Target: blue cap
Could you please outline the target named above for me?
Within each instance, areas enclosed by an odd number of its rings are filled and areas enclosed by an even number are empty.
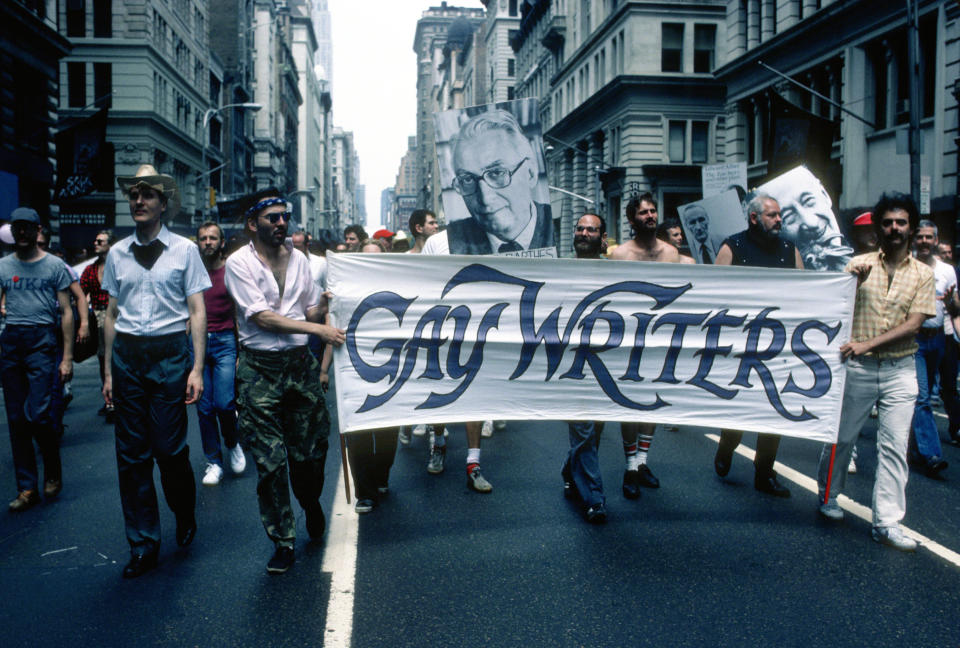
[[[19,221],[27,222],[37,224],[41,223],[38,213],[34,209],[27,207],[18,207],[11,212],[10,221],[12,223]]]

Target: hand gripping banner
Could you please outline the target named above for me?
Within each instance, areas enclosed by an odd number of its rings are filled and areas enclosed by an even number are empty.
[[[346,432],[402,424],[454,422],[491,419],[610,420],[694,425],[781,434],[833,443],[836,438],[845,377],[839,347],[850,338],[856,278],[846,273],[631,262],[496,257],[330,254],[328,284],[332,294],[331,323],[346,330],[346,343],[333,352],[341,430]]]

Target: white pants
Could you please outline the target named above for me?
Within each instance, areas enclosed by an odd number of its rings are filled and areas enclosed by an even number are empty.
[[[906,455],[911,423],[918,391],[914,358],[912,354],[898,359],[880,360],[869,356],[847,359],[847,371],[835,460],[832,473],[830,497],[832,501],[843,490],[853,447],[874,403],[878,405],[877,455],[878,461],[872,501],[873,525],[877,527],[897,526],[903,518],[906,510],[905,487],[909,476]],[[831,450],[831,445],[825,444],[821,453],[818,476],[820,500],[824,500]]]

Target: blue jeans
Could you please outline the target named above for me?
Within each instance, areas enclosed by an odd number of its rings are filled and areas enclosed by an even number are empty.
[[[203,375],[204,390],[197,404],[198,418],[203,450],[208,462],[222,466],[222,458],[220,442],[220,434],[222,434],[227,447],[232,448],[236,446],[238,441],[238,431],[234,389],[237,354],[237,344],[233,330],[208,332]]]
[[[51,386],[57,373],[57,338],[54,326],[38,326],[6,325],[0,340],[0,373],[6,410],[18,491],[37,490],[39,478],[34,445],[35,439],[43,459],[45,481],[62,479],[58,436],[55,428],[52,409]]]
[[[948,430],[951,438],[956,438],[960,429],[960,396],[957,389],[958,361],[960,357],[960,349],[956,340],[952,336],[945,336],[945,354],[940,366],[940,380],[941,388],[940,395],[943,402],[943,406],[949,419]]]
[[[923,461],[943,455],[938,432],[931,405],[931,390],[938,374],[945,350],[944,330],[940,329],[937,333],[928,336],[921,331],[917,336],[918,349],[915,355],[918,391],[914,413],[910,443],[910,454],[913,459]]]
[[[575,485],[584,503],[588,507],[605,503],[598,453],[598,446],[603,424],[599,422],[587,421],[568,421],[570,449],[566,463],[563,468],[563,472]]]

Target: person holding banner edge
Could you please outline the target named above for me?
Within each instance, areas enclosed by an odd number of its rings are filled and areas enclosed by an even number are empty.
[[[878,460],[873,496],[872,538],[877,542],[904,551],[914,551],[918,543],[903,533],[900,523],[906,512],[905,489],[908,477],[907,445],[918,390],[914,355],[918,347],[915,338],[924,320],[936,314],[933,271],[910,255],[910,240],[918,225],[919,215],[913,199],[903,193],[883,194],[872,213],[880,241],[880,250],[855,257],[845,267],[858,278],[851,340],[839,348],[847,364],[847,374],[837,441],[833,446],[825,444],[821,452],[818,472],[819,514],[837,522],[845,516],[836,499],[844,486],[852,447],[875,402],[878,406],[877,450]]]
[[[225,276],[226,288],[237,304],[238,335],[240,346],[236,394],[240,434],[256,462],[258,474],[257,490],[261,521],[269,538],[275,543],[275,553],[266,566],[269,574],[286,573],[293,564],[296,524],[289,496],[290,488],[305,511],[307,531],[312,539],[321,540],[327,524],[320,503],[328,445],[329,421],[318,363],[307,346],[309,334],[320,336],[327,344],[339,345],[345,341],[344,331],[321,323],[326,313],[326,300],[311,275],[308,259],[286,237],[291,215],[288,204],[273,187],[256,192],[248,201],[246,228],[250,242],[227,258]]]
[[[775,199],[764,193],[757,193],[747,202],[748,229],[727,238],[718,251],[714,265],[729,265],[803,269],[803,263],[799,253],[794,245],[780,236],[782,221],[779,205]],[[778,481],[773,467],[780,441],[780,435],[759,433],[756,445],[754,487],[758,491],[784,498],[790,497],[790,491]],[[725,477],[730,471],[734,452],[741,440],[743,433],[736,430],[722,430],[714,462],[715,471],[721,477]]]

